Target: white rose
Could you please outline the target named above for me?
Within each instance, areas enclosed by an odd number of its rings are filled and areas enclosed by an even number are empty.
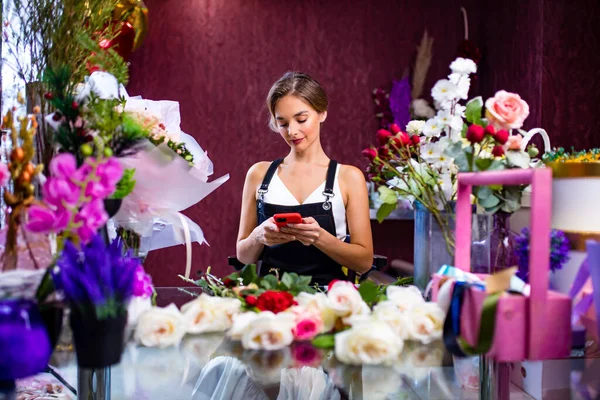
[[[404,340],[408,339],[410,335],[410,320],[407,314],[400,311],[394,302],[388,300],[378,303],[373,310],[373,319],[386,323],[394,332],[398,337]]]
[[[152,308],[152,301],[150,297],[135,296],[130,299],[127,309],[127,314],[128,318],[127,325],[135,326],[141,314],[148,310]]]
[[[291,313],[284,313],[274,314],[271,312],[260,312],[258,316],[243,333],[242,338],[242,345],[244,349],[259,350],[277,350],[289,345],[293,342],[294,317]]]
[[[436,303],[427,302],[415,306],[410,310],[409,317],[411,321],[410,328],[411,338],[424,344],[428,344],[434,341],[442,338],[443,328],[445,313]]]
[[[407,124],[406,128],[407,132],[413,135],[422,133],[423,128],[425,124],[425,121],[419,120],[412,120]]]
[[[363,314],[366,305],[362,299],[362,298],[355,286],[351,282],[343,281],[339,281],[334,283],[330,290],[328,291],[327,296],[330,301],[331,307],[338,316],[345,317],[355,314]]]
[[[308,310],[314,310],[320,313],[323,324],[321,333],[325,333],[330,331],[334,328],[337,317],[335,312],[331,306],[329,298],[323,293],[310,294],[305,292],[302,292],[295,298],[300,306],[304,306]]]
[[[454,74],[455,73],[466,75],[478,72],[477,71],[477,66],[473,60],[466,58],[459,57],[450,64],[450,68]]]
[[[349,329],[335,335],[335,354],[338,360],[344,363],[353,365],[368,364],[389,364],[396,360],[401,352],[404,344],[402,339],[398,337],[390,327],[386,323],[374,320],[370,320],[356,325]]]
[[[234,315],[239,313],[241,309],[241,303],[239,299],[216,297],[203,293],[197,298],[183,305],[181,308],[182,313],[187,324],[187,332],[192,333],[217,332],[222,332],[230,328],[232,325]]]
[[[255,312],[244,312],[246,313],[238,314],[233,316],[233,321],[231,329],[227,331],[227,335],[233,340],[237,341],[241,341],[244,334],[249,328],[252,323],[258,318],[260,314]]]
[[[413,308],[413,306],[418,305],[424,303],[424,300],[419,289],[415,286],[410,285],[406,287],[400,286],[388,286],[386,291],[386,295],[389,301],[393,302],[401,312],[406,312]]]
[[[135,340],[143,345],[147,347],[158,347],[162,348],[179,344],[186,332],[186,325],[182,315],[174,304],[171,304],[164,308],[154,307],[146,311],[139,317],[137,327],[135,333]]]

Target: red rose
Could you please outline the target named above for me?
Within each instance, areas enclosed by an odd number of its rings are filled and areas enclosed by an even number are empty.
[[[391,133],[395,135],[402,131],[401,130],[400,127],[396,124],[390,124],[389,127],[389,131],[391,131]]]
[[[403,132],[399,132],[393,139],[394,140],[394,144],[398,147],[403,147],[407,145],[411,142],[410,138],[407,134]]]
[[[504,150],[502,146],[498,145],[496,145],[492,150],[492,154],[496,157],[500,157],[504,155]]]
[[[485,128],[485,130],[484,131],[486,135],[489,135],[493,137],[496,135],[496,131],[494,126],[490,124]]]
[[[497,131],[494,137],[496,141],[500,144],[505,144],[507,141],[509,136],[509,132],[506,130],[502,129],[502,130]]]
[[[382,146],[386,145],[389,141],[392,136],[391,132],[388,132],[390,131],[383,129],[381,129],[377,131],[376,136],[378,143]]]
[[[384,146],[383,146],[378,149],[378,157],[384,160],[388,159],[390,155],[388,147]]]
[[[362,155],[369,159],[371,162],[377,157],[377,151],[375,148],[371,147],[371,148],[364,149],[362,152]]]
[[[484,131],[483,127],[475,124],[474,124],[470,126],[469,126],[466,134],[466,138],[472,143],[480,143],[483,139],[485,134]]]
[[[417,146],[420,142],[420,138],[419,136],[415,134],[416,135],[411,136],[410,139],[413,145]]]
[[[248,305],[253,306],[257,304],[257,300],[256,296],[250,295],[248,296],[247,296],[245,300]]]
[[[236,286],[236,282],[233,280],[229,278],[225,278],[223,281],[223,283],[227,288],[231,288],[235,286]]]
[[[263,293],[259,296],[256,303],[256,307],[263,311],[270,311],[274,313],[278,313],[286,310],[292,306],[294,302],[294,298],[291,294],[287,292],[283,292],[273,291],[270,290]]]

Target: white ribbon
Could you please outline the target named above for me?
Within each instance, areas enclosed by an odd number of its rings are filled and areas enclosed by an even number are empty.
[[[189,226],[187,222],[185,217],[180,213],[177,214],[181,222],[184,232],[184,237],[186,249],[186,254],[185,279],[189,279],[190,274],[191,270],[192,254],[192,247],[190,231]]]

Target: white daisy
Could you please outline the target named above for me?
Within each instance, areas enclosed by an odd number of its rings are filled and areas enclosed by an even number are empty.
[[[459,98],[464,99],[468,99],[468,94],[470,87],[470,79],[468,75],[464,75],[457,73],[453,73],[448,76],[451,83],[456,84],[456,92]]]
[[[433,99],[441,103],[445,101],[453,100],[458,97],[456,85],[446,79],[442,79],[437,82],[432,89],[431,94]]]
[[[465,75],[471,74],[477,72],[477,66],[473,60],[466,58],[459,57],[450,64],[450,68],[453,73],[457,73]]]
[[[436,118],[432,118],[427,121],[424,126],[422,131],[425,136],[430,137],[439,137],[444,127],[444,124]]]
[[[453,115],[450,111],[446,110],[442,110],[438,112],[436,117],[438,121],[442,122],[443,124],[447,126],[451,129],[461,131],[463,126],[463,121],[461,117],[457,115]]]
[[[420,151],[421,157],[427,162],[431,164],[435,164],[439,159],[442,154],[440,147],[435,143],[426,143],[421,146]]]

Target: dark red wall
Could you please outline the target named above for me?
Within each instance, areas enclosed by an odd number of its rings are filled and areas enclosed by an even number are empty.
[[[300,70],[311,74],[323,84],[329,94],[331,107],[322,137],[325,150],[335,160],[363,167],[360,151],[370,143],[377,125],[373,115],[371,92],[374,87],[389,87],[393,78],[400,78],[411,62],[424,28],[435,38],[433,63],[426,88],[445,75],[463,34],[460,5],[469,9],[471,37],[485,51],[479,85],[486,95],[500,88],[519,91],[532,107],[531,128],[544,123],[556,144],[581,146],[600,145],[598,117],[599,89],[597,80],[599,31],[592,23],[593,16],[599,17],[597,1],[511,0],[488,3],[468,0],[430,1],[354,0],[339,1],[211,0],[145,0],[150,12],[150,29],[144,45],[132,57],[129,93],[151,99],[169,99],[181,102],[182,130],[193,135],[215,163],[215,177],[230,172],[231,180],[202,202],[185,212],[203,228],[211,246],[194,246],[194,270],[212,266],[217,275],[229,272],[226,261],[228,255],[234,254],[243,181],[248,167],[257,161],[273,159],[286,154],[287,148],[278,135],[268,130],[264,99],[271,83],[287,70]],[[374,224],[375,252],[412,261],[412,223],[388,221],[381,225]],[[147,261],[147,268],[159,286],[180,284],[176,276],[183,271],[185,249],[179,247],[152,252]]]

